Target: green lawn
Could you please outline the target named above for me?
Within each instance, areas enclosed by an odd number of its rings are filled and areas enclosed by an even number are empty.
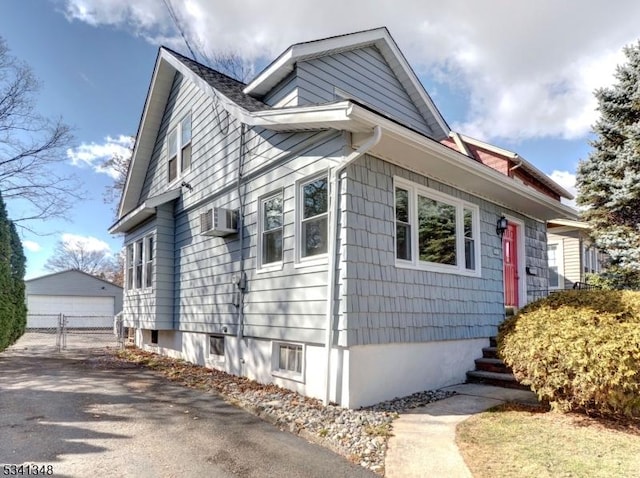
[[[640,477],[640,422],[622,422],[599,420],[580,415],[571,414],[567,415],[540,410],[536,411],[512,405],[506,405],[472,417],[458,426],[456,440],[466,462],[475,478],[529,477],[583,477],[587,478],[604,477]]]

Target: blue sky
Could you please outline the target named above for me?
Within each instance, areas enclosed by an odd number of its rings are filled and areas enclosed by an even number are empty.
[[[615,9],[606,1],[581,2],[577,0],[524,2],[488,0],[482,2],[417,0],[382,1],[372,9],[370,1],[337,1],[275,0],[267,10],[254,1],[214,2],[206,0],[169,0],[188,39],[208,53],[233,50],[253,65],[263,65],[290,44],[383,25],[387,26],[452,129],[516,152],[570,189],[578,160],[588,155],[589,126],[595,120],[593,88],[610,84],[615,65],[622,61],[621,46],[636,41],[640,3],[621,0]],[[112,178],[96,167],[100,160],[123,148],[126,136],[136,133],[159,44],[186,51],[162,0],[6,0],[0,4],[0,35],[6,40],[13,55],[29,64],[43,84],[37,99],[39,112],[50,117],[62,117],[74,130],[75,141],[59,169],[75,174],[87,189],[87,199],[76,204],[66,220],[51,220],[30,225],[40,234],[22,233],[28,260],[27,278],[45,274],[43,266],[57,240],[83,240],[91,247],[116,253],[121,248],[121,238],[108,235],[107,229],[113,221],[112,206],[103,203],[102,195]],[[9,215],[19,215],[19,205],[8,203]]]

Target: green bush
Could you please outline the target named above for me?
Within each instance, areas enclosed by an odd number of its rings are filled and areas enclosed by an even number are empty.
[[[526,306],[516,315],[506,320],[500,328],[498,339],[500,356],[509,365],[520,382],[531,387],[541,400],[549,401],[554,408],[563,411],[577,410],[612,415],[640,416],[640,292],[591,290],[560,292]]]

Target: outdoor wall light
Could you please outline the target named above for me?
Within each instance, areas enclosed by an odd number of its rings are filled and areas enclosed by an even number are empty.
[[[502,216],[497,220],[496,231],[497,235],[498,235],[502,238],[508,226],[508,220],[503,216]]]

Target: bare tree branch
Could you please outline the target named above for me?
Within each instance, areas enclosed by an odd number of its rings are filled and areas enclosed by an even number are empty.
[[[123,282],[124,268],[124,258],[122,252],[113,258],[107,250],[101,250],[89,249],[86,244],[80,241],[74,241],[68,242],[59,241],[57,244],[51,257],[48,258],[44,266],[45,269],[52,272],[56,272],[68,270],[78,270],[110,281],[122,286]]]
[[[103,197],[104,203],[113,205],[115,214],[117,217],[117,211],[124,189],[132,157],[135,138],[130,136],[130,142],[128,154],[124,155],[119,154],[115,154],[100,165],[101,169],[109,169],[114,171],[116,175],[112,184],[106,187]]]
[[[42,116],[35,110],[35,97],[40,86],[30,67],[11,55],[5,41],[0,37],[0,189],[8,203],[19,202],[21,210],[13,221],[21,227],[31,230],[25,223],[57,217],[64,217],[75,201],[82,197],[80,184],[74,177],[60,173],[60,168],[55,167],[66,160],[66,150],[73,140],[70,128],[59,119],[53,120]]]
[[[205,61],[210,67],[235,79],[244,83],[246,83],[253,76],[254,72],[253,64],[250,62],[242,58],[238,52],[234,51],[221,51],[205,55]]]

